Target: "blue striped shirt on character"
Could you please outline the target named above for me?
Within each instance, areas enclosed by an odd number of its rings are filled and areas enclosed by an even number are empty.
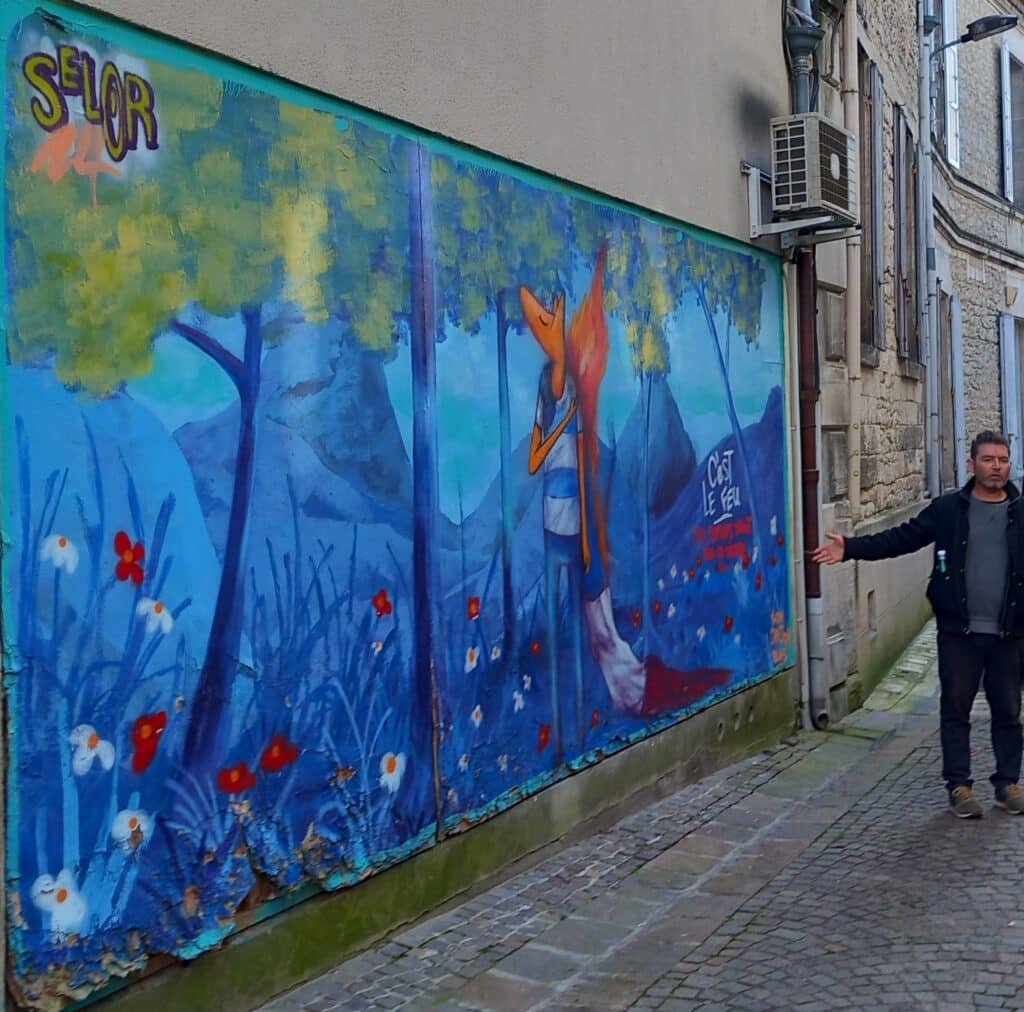
[[[543,510],[545,531],[562,536],[579,536],[581,531],[577,443],[578,415],[574,415],[545,458],[543,476]],[[549,373],[545,370],[538,400],[536,422],[541,431],[543,439],[547,439],[567,415],[575,397],[575,390],[570,378],[566,377],[562,398],[554,402],[550,392]]]

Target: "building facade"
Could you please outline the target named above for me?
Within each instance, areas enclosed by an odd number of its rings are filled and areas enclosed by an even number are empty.
[[[802,548],[794,501],[792,271],[774,240],[752,244],[741,163],[768,165],[769,121],[791,107],[778,10],[656,4],[642,18],[616,4],[278,5],[102,4],[90,9],[24,4],[4,7],[5,184],[4,563],[9,990],[24,1007],[56,1007],[165,967],[145,988],[203,971],[210,1008],[244,1004],[318,970],[392,921],[417,915],[643,787],[695,775],[785,734],[797,720],[801,615],[796,579]],[[265,958],[246,984],[213,968],[244,946],[256,951],[287,933],[289,959]],[[329,903],[336,945],[311,935]]]
[[[1014,475],[1020,477],[1020,346],[1018,334],[1020,229],[1013,193],[1013,91],[1021,29],[976,42],[951,45],[974,19],[998,13],[1021,13],[1018,5],[946,0],[923,7],[877,2],[858,4],[854,29],[849,6],[841,13],[823,3],[823,13],[842,17],[845,79],[831,75],[821,110],[838,120],[845,95],[845,123],[859,134],[863,233],[843,250],[833,244],[819,259],[822,378],[823,509],[825,526],[847,533],[867,533],[911,517],[930,496],[962,484],[967,478],[970,437],[983,428],[1004,429],[1014,445]],[[858,703],[927,612],[919,594],[932,564],[929,550],[909,559],[842,565],[825,574],[828,639],[825,686],[831,697],[830,717]],[[921,16],[936,18],[926,94],[930,96],[931,202],[925,185],[929,159],[922,151]],[[936,279],[929,313],[927,258],[928,214],[933,216]],[[860,360],[836,335],[839,318],[860,330]]]
[[[945,0],[927,11],[889,0],[780,4],[455,3],[263,4],[106,0],[86,8],[24,3],[4,12],[5,177],[4,614],[9,988],[19,1006],[49,1008],[126,985],[180,994],[181,961],[199,958],[211,1008],[261,999],[565,833],[604,807],[650,785],[694,777],[803,723],[822,726],[856,708],[929,614],[923,593],[931,556],[807,570],[804,535],[868,532],[911,517],[934,494],[963,482],[970,433],[999,425],[1011,434],[1020,475],[1024,347],[1024,32],[948,48],[936,58],[921,105],[921,16],[937,17],[936,46],[1017,1]],[[794,110],[783,26],[809,17],[822,27],[810,86],[811,107],[857,137],[861,228],[814,247],[813,289],[802,287],[789,245],[758,233],[746,172],[771,172],[770,121]],[[242,987],[219,967],[285,933],[289,953]],[[348,925],[331,946],[303,941],[325,924]],[[797,432],[809,416],[814,436],[802,461]],[[933,215],[935,299],[927,297]],[[800,361],[808,325],[818,357]]]

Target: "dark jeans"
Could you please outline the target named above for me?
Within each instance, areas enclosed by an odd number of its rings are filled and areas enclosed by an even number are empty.
[[[940,729],[943,758],[943,776],[950,790],[959,785],[971,785],[970,766],[970,715],[983,673],[985,694],[991,711],[991,739],[997,769],[989,779],[997,790],[1020,779],[1022,753],[1021,700],[1021,640],[982,634],[957,635],[939,632],[938,637],[938,655],[941,690]]]

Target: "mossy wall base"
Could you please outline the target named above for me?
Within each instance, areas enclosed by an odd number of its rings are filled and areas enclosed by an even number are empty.
[[[228,939],[222,947],[186,964],[175,964],[126,985],[99,1004],[106,1011],[188,1009],[192,1012],[242,1012],[328,969],[347,956],[450,901],[541,860],[550,847],[563,846],[704,775],[754,753],[788,734],[796,724],[795,669],[789,669],[566,779],[466,831],[459,833],[354,887],[315,896]]]

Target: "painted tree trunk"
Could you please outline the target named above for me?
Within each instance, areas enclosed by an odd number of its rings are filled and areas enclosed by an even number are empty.
[[[650,459],[649,448],[652,377],[649,373],[641,372],[641,395],[643,399],[643,439],[641,463],[643,562],[643,579],[642,602],[643,613],[641,646],[641,656],[647,652],[649,640],[647,634],[648,625],[651,620],[651,611],[650,560],[651,556],[650,519]]]
[[[751,516],[752,538],[762,565],[768,561],[764,556],[762,542],[762,533],[757,510],[755,488],[749,466],[748,456],[742,429],[735,406],[730,383],[728,367],[724,357],[715,321],[702,286],[696,285],[697,297],[705,316],[713,346],[722,376],[728,413],[736,442],[739,461],[745,487],[745,493]]]
[[[512,575],[512,543],[515,525],[515,506],[512,489],[512,460],[510,406],[507,359],[507,340],[509,325],[505,303],[507,292],[503,289],[497,295],[497,344],[500,450],[501,538],[502,564],[503,643],[502,650],[507,665],[515,655],[515,606]]]
[[[253,487],[256,442],[255,415],[259,392],[263,342],[259,306],[246,306],[241,310],[245,331],[244,356],[235,379],[240,403],[238,445],[222,572],[206,654],[184,744],[183,761],[187,769],[210,771],[224,761],[225,718],[237,665],[244,596],[243,561]]]
[[[435,315],[433,265],[433,246],[429,151],[418,142],[409,141],[409,165],[411,304],[410,338],[412,358],[414,514],[413,543],[413,617],[415,644],[415,672],[410,729],[412,757],[419,760],[430,756],[434,777],[411,777],[408,781],[419,794],[399,801],[411,819],[432,807],[439,826],[442,813],[440,780],[437,654],[436,650],[437,610],[441,597],[437,528],[439,511],[437,451]],[[423,796],[432,783],[433,799]]]

